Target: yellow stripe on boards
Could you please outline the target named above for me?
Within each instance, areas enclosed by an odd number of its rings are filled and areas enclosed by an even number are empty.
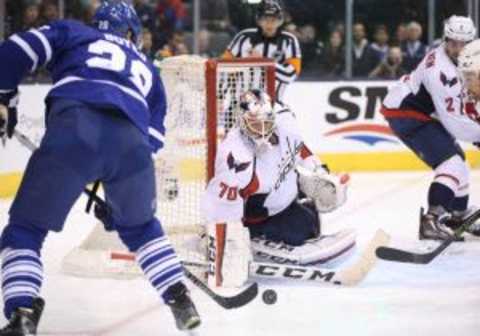
[[[380,153],[327,153],[319,154],[320,159],[329,166],[333,172],[378,171],[401,171],[424,170],[429,168],[422,162],[411,152],[382,152]],[[183,160],[179,163],[178,178],[180,182],[188,182],[201,181],[205,179],[206,173],[205,162],[201,160],[192,158]],[[0,198],[14,197],[21,180],[22,173],[9,173],[7,174],[0,174]],[[473,169],[480,168],[480,151],[471,150],[466,152],[468,162]]]

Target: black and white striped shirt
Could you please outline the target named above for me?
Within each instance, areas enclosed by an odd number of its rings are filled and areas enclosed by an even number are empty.
[[[294,81],[299,75],[301,68],[301,52],[298,40],[293,34],[280,30],[276,36],[271,38],[264,37],[259,27],[243,30],[236,35],[227,48],[224,57],[228,58],[232,57],[237,58],[257,56],[274,59],[276,60],[276,97],[281,102],[286,86]]]

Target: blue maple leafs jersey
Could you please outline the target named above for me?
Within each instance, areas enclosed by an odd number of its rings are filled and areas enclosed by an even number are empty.
[[[52,77],[53,85],[47,96],[46,101],[58,97],[80,101],[94,107],[118,109],[127,115],[136,126],[148,135],[154,151],[162,147],[165,130],[164,119],[166,112],[166,98],[164,88],[157,70],[136,47],[132,42],[118,36],[102,32],[78,22],[69,20],[59,20],[43,27],[14,35],[0,45],[0,92],[7,92],[15,89],[28,72],[32,72],[45,64]]]

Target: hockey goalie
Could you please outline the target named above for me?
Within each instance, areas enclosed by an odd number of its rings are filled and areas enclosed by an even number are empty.
[[[329,235],[322,235],[320,214],[330,212],[344,204],[349,180],[348,174],[334,175],[316,158],[305,144],[296,124],[295,116],[285,105],[273,104],[268,94],[260,90],[251,90],[242,94],[237,114],[237,122],[219,146],[215,162],[215,175],[209,182],[202,203],[202,210],[207,221],[209,256],[209,283],[216,286],[233,287],[241,286],[248,278],[248,265],[253,258],[297,265],[324,263],[344,254],[355,245],[355,231],[348,229]]]

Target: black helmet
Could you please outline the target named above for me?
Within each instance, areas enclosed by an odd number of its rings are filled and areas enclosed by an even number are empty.
[[[263,17],[269,16],[277,18],[283,22],[284,17],[283,14],[283,10],[280,1],[276,0],[263,0],[259,6],[257,10],[256,19],[258,20]]]

